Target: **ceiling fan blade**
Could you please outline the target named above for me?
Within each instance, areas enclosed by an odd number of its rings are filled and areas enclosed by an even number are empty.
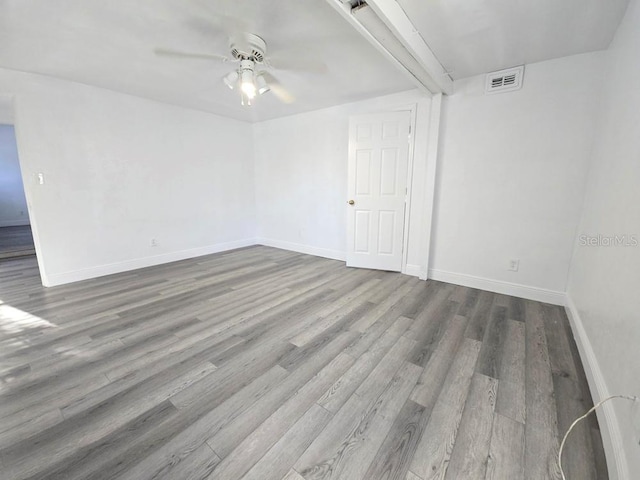
[[[227,56],[215,54],[185,52],[168,49],[157,48],[153,50],[155,54],[161,56],[175,57],[186,58],[203,59],[208,60],[216,60],[224,62],[228,61],[229,59]]]
[[[270,89],[279,100],[286,104],[291,104],[295,102],[295,96],[289,91],[269,72],[263,71],[265,72],[261,72],[268,84]]]
[[[308,58],[301,56],[282,57],[280,58],[268,57],[266,60],[267,65],[278,70],[285,70],[297,72],[302,72],[318,74],[322,74],[328,72],[328,66],[320,60]]]

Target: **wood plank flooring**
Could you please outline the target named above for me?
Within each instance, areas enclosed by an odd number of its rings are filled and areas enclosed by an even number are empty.
[[[35,248],[31,230],[31,228],[28,224],[27,226],[22,226],[0,227],[0,259],[7,258],[31,255],[35,255]]]
[[[556,458],[560,437],[573,419],[592,406],[587,385],[564,311],[558,307],[394,273],[345,268],[344,263],[265,247],[253,247],[47,289],[41,288],[35,257],[0,261],[0,479],[33,479],[223,479],[298,480],[559,479]],[[597,422],[594,417],[576,429],[566,446],[564,462],[569,479],[604,479],[607,474]]]

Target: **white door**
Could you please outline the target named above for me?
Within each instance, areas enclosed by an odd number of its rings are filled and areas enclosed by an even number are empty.
[[[350,118],[348,172],[348,214],[347,231],[348,235],[347,258],[347,266],[395,271],[401,271],[403,247],[405,202],[406,204],[410,124],[410,112],[402,111],[354,116]]]

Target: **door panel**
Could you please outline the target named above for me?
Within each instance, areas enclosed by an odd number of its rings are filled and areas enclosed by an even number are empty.
[[[409,112],[390,112],[355,116],[350,119],[349,145],[348,188],[349,200],[353,200],[353,204],[348,205],[348,226],[347,265],[357,267],[400,271],[402,266],[402,254],[404,227],[404,213],[406,198],[410,117]]]
[[[355,231],[356,229],[355,240],[355,251],[359,253],[369,253],[370,224],[370,211],[360,211],[356,210]]]
[[[379,214],[378,237],[378,254],[383,255],[393,255],[394,249],[395,220],[396,212],[392,211],[380,211]]]
[[[359,150],[357,153],[356,180],[356,194],[361,195],[371,195],[371,151],[365,150]]]
[[[382,150],[381,167],[380,195],[397,195],[397,174],[396,174],[398,166],[397,156],[398,152],[396,149],[386,148]]]

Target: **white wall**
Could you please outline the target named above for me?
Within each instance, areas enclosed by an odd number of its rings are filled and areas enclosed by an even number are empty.
[[[427,140],[430,99],[415,91],[407,92],[286,117],[254,124],[254,133],[256,169],[256,196],[259,239],[262,243],[343,260],[346,254],[347,174],[349,116],[354,114],[387,111],[418,104],[411,212],[407,263],[413,275],[419,275],[421,266],[426,267],[426,252],[421,251],[423,217],[431,214],[428,207],[427,190],[428,177],[427,164]]]
[[[524,87],[520,91],[490,95],[484,95],[484,75],[455,82],[455,94],[444,98],[437,178],[436,200],[430,276],[442,280],[562,304],[577,225],[579,219],[594,131],[601,74],[602,53],[591,53],[525,66]],[[510,259],[520,259],[519,272],[507,271]]]
[[[26,199],[24,192],[21,175],[14,130],[13,125],[4,125],[0,124],[0,227],[10,226],[25,225],[29,224]]]
[[[640,395],[640,247],[610,246],[583,246],[580,242],[580,235],[596,236],[635,235],[640,239],[640,59],[640,1],[631,0],[625,17],[607,54],[604,70],[607,75],[586,197],[571,269],[568,294],[575,319],[585,334],[581,339],[599,389],[595,397],[613,394]],[[616,458],[622,462],[619,452],[625,453],[630,479],[640,478],[640,448],[631,428],[630,402],[616,400],[614,406],[618,424],[621,429],[622,447],[610,452],[609,462]]]
[[[45,282],[51,285],[198,255],[252,242],[255,235],[252,132],[250,124],[70,82],[0,69],[0,94],[14,95],[16,135],[40,266]],[[35,179],[38,172],[45,174],[45,185],[38,185]],[[150,247],[150,238],[157,238],[158,246]]]

